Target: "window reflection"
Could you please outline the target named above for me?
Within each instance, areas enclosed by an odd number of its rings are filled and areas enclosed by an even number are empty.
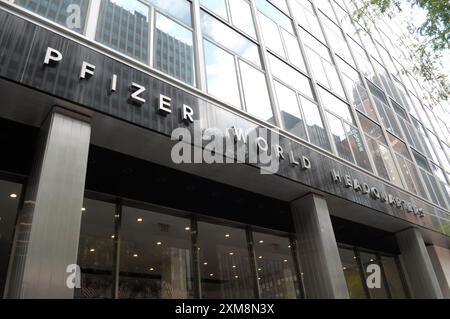
[[[192,32],[188,29],[161,14],[156,13],[156,27],[155,34],[156,40],[154,60],[154,66],[158,69],[166,73],[191,85],[195,85],[193,39]]]
[[[309,135],[311,143],[312,143],[322,148],[330,151],[331,149],[330,143],[328,139],[320,113],[318,105],[305,98],[300,96],[301,105],[304,111],[307,128]]]
[[[107,299],[114,298],[114,284],[115,248],[117,237],[115,226],[115,205],[99,201],[89,199],[85,199],[82,210],[81,229],[78,254],[78,264],[81,269],[81,290],[76,289],[75,297],[82,299]]]
[[[22,189],[22,185],[15,183],[4,181],[0,181],[0,298],[3,296],[6,280],[13,239],[20,199]]]
[[[239,91],[238,82],[234,56],[208,41],[204,40],[205,61],[207,84],[207,89],[209,93],[237,107],[241,107],[240,95]],[[226,83],[226,90],[224,86]]]
[[[279,107],[280,108],[282,124],[284,129],[297,136],[303,139],[307,140],[307,137],[305,125],[298,101],[296,93],[292,90],[281,84],[277,81],[274,81],[275,89]]]
[[[121,230],[119,297],[127,299],[185,299],[193,297],[191,255],[191,243],[190,220],[127,207],[123,207]]]
[[[251,66],[243,61],[239,61],[241,75],[245,101],[247,112],[260,118],[269,123],[274,123],[274,119],[268,92],[267,84],[264,73]]]
[[[244,58],[258,66],[261,66],[258,46],[223,23],[213,17],[204,11],[201,11],[201,24],[203,33],[240,56]]]
[[[186,0],[146,0],[157,7],[163,11],[169,14],[174,17],[188,26],[192,26],[191,11],[191,3]],[[129,2],[129,0],[126,1]]]
[[[245,299],[254,298],[254,279],[251,272],[249,254],[247,243],[245,230],[199,222],[198,225],[198,240],[200,256],[201,278],[203,299]]]
[[[386,256],[381,257],[383,268],[392,298],[395,299],[405,299],[407,298],[403,282],[398,265],[394,257]]]
[[[314,99],[314,97],[311,86],[311,82],[308,78],[273,55],[269,53],[269,64],[270,64],[273,76],[284,82],[287,85],[291,86],[299,92],[312,99]]]
[[[361,272],[358,259],[355,253],[352,249],[339,248],[339,252],[347,285],[349,294],[351,299],[367,299],[367,297],[364,286],[365,284],[365,280],[363,275]]]
[[[149,32],[149,7],[145,5],[141,2],[136,0],[102,0],[100,11],[96,37],[97,41],[134,58],[142,62],[148,62]]]
[[[289,240],[286,238],[259,233],[253,233],[258,275],[258,280],[261,291],[261,297],[264,299],[296,299],[299,295],[298,281],[291,250]]]
[[[89,4],[89,0],[19,0],[15,0],[14,3],[41,16],[81,34],[84,30]],[[71,5],[76,5],[80,7],[81,11],[80,10],[81,16],[80,26],[75,25],[69,26],[67,22],[69,17],[73,14],[73,10],[69,10]]]
[[[331,133],[339,156],[347,161],[354,162],[348,139],[347,140],[347,135],[344,129],[342,121],[340,119],[329,113],[327,113],[328,122],[330,127]]]

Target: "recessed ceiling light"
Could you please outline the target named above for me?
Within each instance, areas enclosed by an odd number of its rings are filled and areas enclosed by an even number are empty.
[[[232,268],[235,269],[238,267],[235,265],[233,265]]]
[[[215,275],[212,273],[211,272],[210,277],[213,277]]]
[[[114,239],[115,239],[115,235],[112,235],[111,238]]]
[[[240,277],[236,275],[235,278],[236,279],[238,279]]]
[[[289,261],[285,259],[284,262],[285,263],[287,263]]]
[[[138,257],[138,254],[133,254],[133,257],[136,258]]]
[[[347,271],[347,267],[343,267],[344,272],[346,269]]]
[[[192,229],[190,227],[186,227],[185,229],[186,231],[190,231]]]
[[[159,246],[163,245],[162,244],[162,242],[157,242],[156,244]]]
[[[154,268],[151,268],[148,270],[153,271],[154,271]]]
[[[373,262],[374,260],[375,259],[370,259],[370,262]]]
[[[90,252],[95,252],[95,249],[90,249]]]
[[[230,234],[226,234],[225,236],[226,238],[230,238]]]
[[[16,194],[10,194],[10,198],[13,198],[14,199],[18,197],[18,195]]]
[[[289,245],[288,248],[291,248],[291,245]]]
[[[138,222],[140,223],[144,221],[143,220],[142,218],[138,218],[137,221]]]
[[[262,256],[257,257],[260,259],[261,259],[264,257]]]
[[[258,271],[262,271],[262,268],[258,268]]]
[[[259,243],[262,244],[265,242],[262,240],[260,240]]]
[[[87,211],[85,210],[87,209],[83,207],[81,210],[83,212]]]
[[[232,256],[234,255],[234,252],[230,252],[229,255]]]
[[[206,262],[204,262],[203,265],[207,266],[209,264]]]

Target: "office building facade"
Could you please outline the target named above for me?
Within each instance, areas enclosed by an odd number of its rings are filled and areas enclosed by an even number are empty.
[[[423,83],[408,72],[406,47],[399,42],[403,30],[395,20],[381,21],[369,31],[349,18],[355,6],[351,1],[329,0],[1,0],[0,5],[0,142],[0,294],[5,298],[151,299],[307,299],[324,298],[361,299],[450,298],[450,108],[448,100],[432,105],[427,100]]]

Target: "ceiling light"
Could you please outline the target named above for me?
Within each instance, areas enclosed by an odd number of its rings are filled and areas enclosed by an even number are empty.
[[[111,238],[114,239],[115,239],[115,235],[112,235]]]
[[[232,268],[235,269],[238,267],[235,265],[233,265]]]
[[[190,231],[192,229],[190,227],[186,227],[185,229],[186,231]]]
[[[229,255],[232,256],[234,255],[234,252],[230,252]]]
[[[153,271],[154,271],[154,268],[151,268],[148,270]]]
[[[236,275],[235,278],[236,279],[238,279],[240,277]]]
[[[209,264],[206,262],[204,262],[203,265],[206,266]]]
[[[287,263],[289,261],[285,259],[284,262],[285,263]]]
[[[262,271],[262,268],[258,268],[258,271]]]
[[[226,238],[230,238],[230,234],[226,234],[225,236]]]
[[[262,244],[265,242],[262,240],[260,240],[259,243]]]
[[[262,259],[263,257],[264,256],[259,256],[258,259]]]
[[[212,273],[211,272],[210,277],[213,277],[215,275]]]
[[[18,197],[18,195],[16,194],[10,194],[10,198],[13,198],[14,199]]]
[[[159,246],[163,245],[162,244],[162,242],[157,242],[156,244]]]
[[[138,222],[140,223],[144,221],[143,220],[142,218],[138,218],[137,221]]]
[[[95,252],[95,249],[90,249],[90,252]]]
[[[133,257],[136,258],[138,257],[138,254],[133,254]]]

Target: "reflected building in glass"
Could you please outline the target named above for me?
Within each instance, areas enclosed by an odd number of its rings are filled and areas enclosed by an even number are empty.
[[[125,299],[435,299],[450,298],[450,108],[448,101],[431,102],[426,81],[415,75],[407,56],[408,39],[399,17],[381,17],[369,31],[351,16],[362,1],[337,0],[0,0],[0,145],[0,296],[6,298]]]

